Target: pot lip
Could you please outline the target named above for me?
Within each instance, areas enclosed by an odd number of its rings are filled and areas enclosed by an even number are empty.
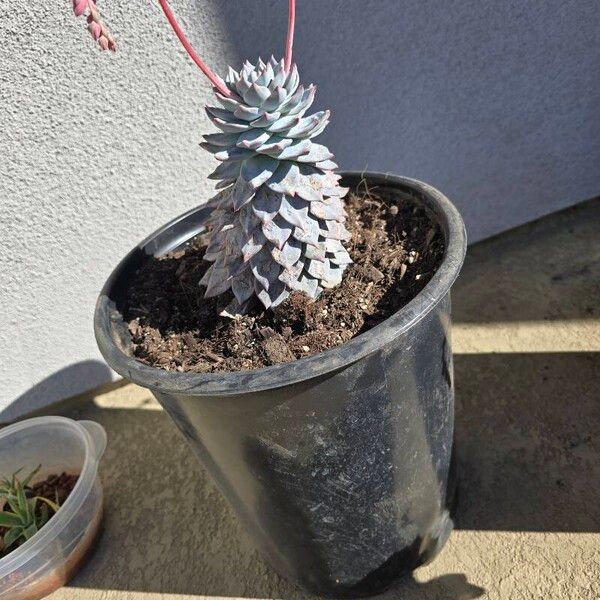
[[[202,210],[203,206],[197,207],[174,219],[152,234],[129,253],[114,270],[103,287],[96,305],[94,323],[96,339],[101,352],[108,363],[117,373],[136,383],[159,393],[183,394],[195,396],[231,396],[280,388],[329,374],[345,367],[378,350],[411,328],[429,313],[449,291],[460,271],[465,257],[467,240],[463,221],[457,209],[446,196],[430,185],[415,179],[383,173],[373,172],[344,171],[339,174],[346,178],[365,178],[372,184],[407,188],[420,194],[426,207],[438,218],[445,240],[445,254],[437,271],[420,293],[401,309],[373,328],[340,345],[312,356],[285,363],[253,370],[221,373],[191,373],[168,371],[147,365],[126,354],[111,335],[112,324],[119,316],[110,297],[119,275],[135,253],[148,246],[158,237],[186,217]]]

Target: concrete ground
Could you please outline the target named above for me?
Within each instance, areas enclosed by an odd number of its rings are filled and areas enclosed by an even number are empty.
[[[600,258],[600,200],[592,201],[471,247],[466,265],[453,294],[455,324],[454,339],[457,398],[457,429],[462,477],[456,529],[440,557],[383,595],[387,599],[463,600],[481,597],[492,599],[600,599]],[[108,431],[109,443],[101,470],[106,493],[106,528],[93,557],[71,584],[53,595],[51,600],[188,600],[206,597],[307,598],[267,568],[164,412],[147,391],[131,384],[119,386],[90,398],[79,398],[62,406],[67,415],[99,421]]]

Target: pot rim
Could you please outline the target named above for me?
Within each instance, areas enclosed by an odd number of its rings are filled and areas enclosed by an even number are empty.
[[[389,188],[400,187],[417,193],[423,203],[438,220],[445,238],[445,252],[441,264],[431,279],[415,298],[380,324],[342,344],[314,355],[290,362],[247,371],[216,373],[192,373],[168,371],[144,364],[126,353],[117,342],[113,333],[114,323],[123,320],[110,296],[122,272],[135,253],[145,249],[182,219],[202,210],[202,206],[193,209],[171,221],[152,234],[129,253],[114,270],[103,287],[96,305],[94,323],[96,339],[102,354],[111,367],[122,376],[142,386],[157,392],[198,396],[229,396],[275,389],[323,376],[346,367],[383,347],[412,327],[428,314],[449,291],[460,271],[466,251],[466,231],[459,212],[446,196],[432,186],[414,179],[383,173],[354,171],[339,173],[346,179],[366,179],[371,184]]]

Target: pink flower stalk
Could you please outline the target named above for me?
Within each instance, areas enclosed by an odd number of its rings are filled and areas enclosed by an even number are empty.
[[[171,26],[185,49],[191,58],[213,85],[220,93],[226,97],[231,97],[232,93],[221,79],[212,71],[195,51],[187,39],[183,31],[176,20],[174,15],[169,6],[166,0],[158,0],[165,15]]]
[[[284,65],[285,71],[289,72],[292,64],[293,46],[294,41],[295,19],[296,9],[295,11],[296,0],[289,0],[288,27],[285,52]]]
[[[215,89],[227,98],[234,95],[226,85],[224,81],[213,72],[192,47],[175,17],[166,0],[158,0],[167,19],[186,51],[194,62],[209,80]],[[73,0],[73,8],[75,16],[81,16],[87,12],[88,29],[94,40],[96,40],[102,50],[116,51],[116,43],[101,18],[96,6],[96,0]],[[295,10],[296,0],[289,0],[289,7],[288,28],[285,51],[284,66],[287,73],[291,70],[295,23]]]
[[[87,23],[88,21],[88,29],[94,40],[96,40],[102,50],[107,50],[116,51],[116,44],[114,39],[103,22],[97,9],[95,0],[73,0],[73,8],[75,16],[80,16],[88,12]]]

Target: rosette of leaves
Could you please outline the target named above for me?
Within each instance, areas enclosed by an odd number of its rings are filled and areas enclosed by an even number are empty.
[[[0,554],[6,553],[14,549],[17,545],[26,541],[38,532],[59,509],[59,504],[41,496],[32,496],[28,485],[40,469],[40,465],[21,481],[17,476],[19,471],[12,475],[11,479],[4,478],[0,480],[0,532],[4,532],[0,537]]]
[[[239,73],[230,68],[225,83],[230,93],[227,97],[215,89],[220,107],[207,107],[209,119],[221,132],[205,135],[203,145],[221,163],[209,177],[218,180],[217,188],[221,190],[209,203],[213,210],[208,223],[209,241],[205,259],[212,262],[201,282],[206,288],[205,297],[212,297],[231,290],[236,298],[226,310],[228,314],[244,313],[253,297],[257,297],[267,309],[276,307],[294,291],[303,292],[315,300],[324,289],[340,284],[344,269],[352,262],[343,244],[350,236],[345,226],[346,214],[342,199],[348,190],[339,185],[339,177],[333,171],[337,166],[329,149],[312,141],[328,126],[330,111],[322,111],[305,116],[314,100],[316,87],[300,85],[296,64],[287,69],[284,62],[272,58],[266,63],[259,59],[256,65],[246,62]]]

